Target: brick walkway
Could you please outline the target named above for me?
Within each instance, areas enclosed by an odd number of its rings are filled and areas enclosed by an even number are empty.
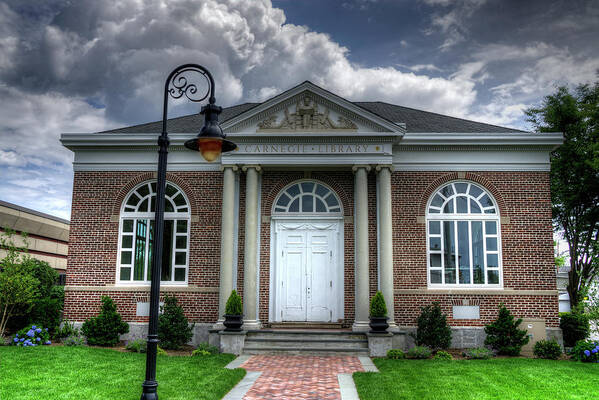
[[[240,367],[250,371],[261,371],[262,373],[245,396],[244,400],[290,400],[294,399],[317,400],[341,400],[341,395],[337,375],[342,373],[349,374],[359,371],[364,371],[358,357],[347,356],[333,357],[301,356],[280,356],[254,355]]]

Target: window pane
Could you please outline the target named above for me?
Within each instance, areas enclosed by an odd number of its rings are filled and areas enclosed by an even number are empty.
[[[176,248],[179,249],[186,249],[187,247],[187,237],[185,236],[177,236],[176,239]]]
[[[430,240],[430,250],[441,250],[441,238],[439,237],[431,237]]]
[[[157,186],[156,182],[152,182],[150,185],[152,193],[156,193],[156,186]]]
[[[443,188],[440,191],[446,198],[452,196],[454,193],[453,189],[451,185],[448,185]]]
[[[132,193],[128,200],[126,204],[130,206],[136,206],[140,199],[136,194],[137,193]]]
[[[176,252],[175,257],[175,265],[186,265],[186,253],[184,252]]]
[[[186,205],[186,201],[184,197],[180,192],[173,200],[176,206],[182,206]]]
[[[135,221],[128,219],[127,219],[123,221],[123,232],[133,232],[133,222]]]
[[[284,193],[283,193],[278,200],[275,206],[286,207],[290,200],[292,199]]]
[[[493,203],[489,196],[485,194],[479,201],[483,207],[489,207],[493,206]]]
[[[468,184],[466,183],[456,183],[455,186],[457,193],[467,193]]]
[[[483,192],[480,188],[474,185],[471,185],[469,192],[473,197],[478,198]]]
[[[132,248],[133,238],[132,236],[128,235],[123,235],[122,238],[121,247],[124,249],[128,249]]]
[[[458,221],[458,262],[460,271],[459,278],[459,283],[466,284],[470,284],[470,265],[469,242],[469,232],[468,225],[469,225],[467,221]]]
[[[429,213],[439,214],[440,212],[440,210],[432,209],[434,208],[429,208]]]
[[[308,182],[301,183],[302,192],[306,193],[310,193],[313,192],[314,188],[314,183]]]
[[[146,251],[146,244],[147,228],[148,220],[142,219],[137,220],[136,226],[135,237],[135,256],[134,263],[133,280],[137,280],[139,281],[144,279],[144,274]]]
[[[443,230],[444,252],[445,274],[445,283],[452,284],[456,284],[455,253],[454,221],[443,221]]]
[[[473,276],[474,284],[484,284],[484,251],[483,246],[482,223],[481,221],[472,221],[472,245],[473,267]]]
[[[177,232],[180,233],[186,233],[187,231],[187,220],[180,220],[178,221],[177,222]]]
[[[121,264],[131,264],[132,254],[132,252],[130,251],[122,251],[121,254]]]
[[[441,266],[441,254],[430,254],[430,267],[433,268],[440,268]]]
[[[495,270],[489,270],[488,272],[487,270],[488,276],[488,284],[498,284],[499,282],[499,271]]]
[[[151,280],[151,270],[153,258],[152,259],[153,249],[153,239],[155,228],[155,222],[154,220],[150,220],[150,227],[148,243],[148,266],[146,274],[146,280]]]
[[[452,213],[454,212],[453,203],[453,199],[450,199],[445,205],[443,209],[443,212],[446,213]]]
[[[315,193],[321,197],[323,197],[331,191],[325,187],[321,185],[317,185],[316,188]]]
[[[131,268],[129,267],[121,267],[120,274],[120,280],[125,281],[129,281],[131,278]]]
[[[468,213],[468,200],[467,198],[463,196],[460,196],[456,198],[457,206],[457,213]]]
[[[486,240],[486,250],[489,251],[497,251],[497,238],[493,238],[487,237]]]
[[[431,284],[438,284],[442,283],[441,276],[441,270],[431,270],[430,273],[430,280]]]
[[[485,224],[486,234],[488,235],[492,235],[497,234],[496,223],[495,221],[486,221]]]
[[[151,199],[151,205],[150,210],[151,212],[155,212],[156,202],[156,196],[152,196]]]
[[[429,221],[429,233],[432,234],[440,234],[440,221]]]
[[[164,227],[163,250],[162,258],[161,281],[170,281],[172,278],[172,262],[173,240],[174,222],[176,221],[170,220],[164,220]]]
[[[471,214],[472,213],[481,213],[481,210],[477,203],[477,202],[472,199],[470,199]]]
[[[497,268],[499,267],[498,262],[498,255],[496,254],[488,254],[487,257],[487,268]]]
[[[291,204],[289,208],[289,212],[299,212],[299,198],[296,198]]]
[[[440,208],[443,204],[444,201],[441,196],[437,195],[435,195],[435,196],[431,202],[431,206],[439,207]]]
[[[185,281],[185,268],[175,268],[175,281]]]
[[[173,186],[167,183],[166,186],[165,192],[168,197],[170,197],[174,196],[177,191],[177,189]]]
[[[175,210],[175,209],[174,205],[170,199],[165,199],[165,212],[174,212]]]
[[[150,191],[148,186],[147,184],[142,186],[136,191],[141,197],[144,197],[150,193]]]
[[[312,195],[305,195],[303,196],[302,197],[302,212],[313,212],[313,208],[314,196]]]
[[[139,206],[137,211],[140,212],[147,212],[148,210],[148,199],[145,199]]]
[[[286,192],[288,193],[290,197],[294,197],[300,193],[299,189],[299,185],[296,184],[288,188]]]
[[[326,207],[323,201],[318,198],[316,198],[316,212],[327,212]]]
[[[491,208],[484,210],[484,213],[487,214],[495,214],[495,208]]]
[[[330,207],[334,207],[339,205],[339,204],[335,196],[331,194],[325,200],[328,206]]]

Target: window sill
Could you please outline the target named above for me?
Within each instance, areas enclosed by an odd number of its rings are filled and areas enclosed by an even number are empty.
[[[425,288],[411,289],[395,289],[394,293],[402,295],[402,294],[411,295],[418,294],[429,295],[433,294],[450,295],[485,295],[508,296],[516,295],[517,296],[527,295],[532,296],[558,296],[558,290],[517,290],[506,288],[443,288],[423,287]]]
[[[112,284],[114,285],[96,286],[85,286],[71,285],[65,286],[65,291],[78,292],[150,292],[150,285],[134,285]],[[183,292],[206,293],[219,293],[219,287],[201,287],[187,284],[185,285],[161,285],[160,290],[162,292]]]

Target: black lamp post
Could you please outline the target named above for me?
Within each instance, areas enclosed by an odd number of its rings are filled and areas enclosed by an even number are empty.
[[[223,109],[215,105],[214,88],[214,79],[208,70],[197,64],[185,64],[174,69],[170,74],[165,82],[162,126],[162,133],[158,139],[159,153],[156,195],[155,224],[155,232],[153,242],[153,247],[151,277],[150,310],[147,342],[146,377],[142,385],[143,390],[140,400],[157,400],[156,362],[157,358],[158,334],[158,322],[161,270],[163,243],[166,173],[169,141],[167,131],[168,96],[178,99],[184,96],[193,102],[200,102],[208,98],[209,103],[202,108],[200,114],[205,114],[205,122],[198,136],[185,142],[185,147],[200,152],[206,161],[210,162],[216,160],[221,153],[235,150],[237,146],[226,139],[218,123],[218,116]],[[207,80],[209,88],[205,95],[199,97],[197,85],[187,79],[190,74],[199,74]]]

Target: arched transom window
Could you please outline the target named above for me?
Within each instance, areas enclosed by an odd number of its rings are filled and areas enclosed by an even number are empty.
[[[312,181],[301,181],[293,184],[284,189],[279,195],[275,201],[274,208],[274,213],[279,214],[341,214],[342,212],[340,201],[334,192],[326,186],[320,183]]]
[[[453,286],[457,287],[480,286],[502,286],[501,265],[500,229],[498,208],[492,196],[480,186],[470,182],[453,182],[443,186],[432,195],[427,208],[427,229],[428,281],[431,286]]]
[[[120,227],[117,283],[149,283],[151,278],[152,253],[154,229],[154,216],[156,200],[156,182],[145,182],[132,190],[124,200],[120,217]],[[165,283],[182,284],[187,284],[189,251],[190,208],[187,198],[181,189],[167,181],[165,193],[165,214],[161,281]]]

